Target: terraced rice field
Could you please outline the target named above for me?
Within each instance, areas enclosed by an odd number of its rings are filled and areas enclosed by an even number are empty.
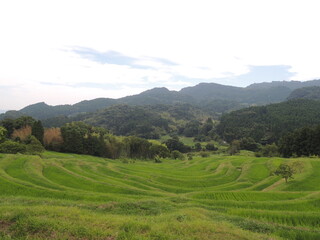
[[[0,155],[0,239],[106,239],[110,240],[133,239],[175,240],[236,239],[320,239],[320,160],[316,158],[301,158],[305,169],[286,184],[280,177],[270,175],[271,171],[282,162],[288,160],[277,158],[258,158],[247,156],[230,156],[214,155],[207,158],[196,157],[192,160],[183,161],[167,159],[161,163],[127,160],[123,161],[106,159],[87,156],[46,152],[43,157],[20,155]]]

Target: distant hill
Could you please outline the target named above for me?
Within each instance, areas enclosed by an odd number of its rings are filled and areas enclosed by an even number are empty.
[[[213,83],[201,83],[193,87],[183,88],[180,92],[184,94],[189,95],[197,100],[224,100],[235,101],[242,104],[264,104],[284,101],[291,92],[289,88],[282,86],[272,86],[265,88],[259,88],[255,89],[235,87],[222,85]]]
[[[72,110],[72,106],[70,105],[66,105],[50,106],[43,102],[33,104],[26,107],[20,110],[19,112],[25,115],[26,115],[34,117],[38,119],[43,119],[50,118],[61,115],[69,115],[73,112]]]
[[[148,90],[139,94],[118,99],[100,98],[80,102],[73,105],[64,105],[50,106],[43,102],[30,105],[16,112],[23,115],[28,115],[40,120],[56,118],[60,120],[65,117],[71,117],[79,114],[88,113],[92,113],[105,108],[115,105],[124,104],[134,106],[140,106],[149,105],[154,106],[159,105],[188,104],[205,109],[212,114],[219,114],[227,111],[241,108],[243,105],[228,99],[196,99],[189,95],[175,91],[171,91],[165,88],[153,88],[155,89]],[[11,114],[9,114],[0,114],[0,119],[15,117]]]
[[[220,123],[217,127],[217,131],[221,137],[230,142],[235,139],[239,139],[245,137],[253,137],[257,142],[264,143],[270,143],[278,140],[283,134],[305,126],[310,126],[320,124],[320,101],[304,99],[296,99],[290,101],[262,106],[251,107],[231,112],[222,116],[220,120]]]
[[[6,118],[18,117],[21,115],[28,115],[40,120],[56,118],[55,123],[58,118],[61,123],[67,121],[66,117],[71,117],[79,114],[92,113],[114,105],[124,104],[134,106],[140,106],[149,105],[153,106],[161,104],[168,105],[185,103],[192,105],[213,116],[217,116],[230,111],[254,105],[261,105],[285,101],[295,89],[308,86],[320,86],[320,80],[314,80],[305,82],[293,81],[281,81],[277,82],[253,84],[245,88],[229,86],[213,83],[201,83],[195,86],[184,88],[179,91],[171,91],[166,88],[156,88],[142,92],[142,93],[117,99],[103,98],[99,98],[91,100],[87,100],[71,105],[64,105],[50,106],[43,102],[30,105],[18,111],[14,112],[10,111],[4,114],[0,114],[0,120]]]
[[[320,87],[318,86],[315,86],[311,87],[306,87],[297,89],[292,92],[291,93],[288,98],[288,100],[295,99],[309,99],[320,100]]]
[[[4,113],[0,114],[0,120],[6,118],[10,118],[15,119],[20,117],[24,115],[22,112],[13,110],[9,110],[11,111],[7,111]]]
[[[256,83],[252,84],[247,87],[249,89],[262,89],[266,88],[277,87],[281,86],[282,87],[286,87],[292,90],[294,90],[300,88],[314,86],[320,86],[320,80],[311,80],[309,81],[274,81],[270,82]]]
[[[116,100],[107,98],[96,98],[98,99],[82,101],[73,105],[64,105],[50,106],[43,102],[30,105],[20,110],[21,113],[34,117],[38,119],[46,119],[55,117],[60,116],[69,116],[75,114],[86,112],[93,112],[106,107],[116,104]]]
[[[180,90],[180,93],[191,96],[196,99],[198,100],[211,99],[230,99],[234,100],[237,99],[243,95],[242,93],[244,89],[239,87],[228,86],[214,83],[201,83],[197,85],[192,87],[187,87]]]
[[[72,113],[90,112],[94,112],[100,109],[102,109],[112,105],[117,104],[117,100],[116,99],[106,98],[96,98],[98,99],[89,100],[85,100],[80,102],[73,105],[72,106]]]
[[[166,104],[185,103],[189,103],[191,104],[196,102],[196,100],[191,96],[175,91],[171,91],[166,88],[153,88],[153,89],[145,91],[139,94],[118,99],[118,102],[131,105],[151,105]]]

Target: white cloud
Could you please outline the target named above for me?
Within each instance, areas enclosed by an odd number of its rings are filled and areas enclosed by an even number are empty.
[[[176,76],[206,80],[228,76],[236,76],[249,72],[248,66],[271,65],[283,65],[292,66],[291,71],[297,74],[291,78],[298,80],[307,80],[320,77],[320,71],[317,64],[320,53],[318,26],[318,0],[260,0],[239,0],[211,1],[207,0],[173,1],[166,0],[158,1],[136,0],[101,1],[95,0],[86,1],[74,0],[64,1],[60,0],[54,1],[33,0],[27,1],[12,0],[0,2],[0,85],[3,89],[0,98],[0,108],[16,108],[37,101],[46,101],[52,104],[77,102],[86,98],[122,96],[135,93],[153,86],[168,86],[176,89],[192,82],[180,79]],[[116,51],[136,59],[135,64],[153,67],[146,69],[129,66],[94,62],[66,50],[74,46],[88,47],[101,52]],[[77,84],[90,82],[104,84],[121,84],[123,90],[115,89],[79,88],[71,87]],[[159,58],[167,59],[178,65],[171,65],[155,60]],[[40,82],[48,82],[56,84],[69,85],[70,87],[44,85]],[[53,93],[59,91],[59,100]],[[10,93],[3,87],[11,87]]]

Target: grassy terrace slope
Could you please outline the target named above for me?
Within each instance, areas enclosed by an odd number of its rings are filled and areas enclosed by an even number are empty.
[[[320,239],[320,160],[316,158],[302,159],[305,169],[286,185],[278,176],[270,176],[270,171],[281,162],[286,160],[278,158],[256,158],[248,156],[226,156],[218,155],[207,158],[195,158],[191,161],[165,160],[162,164],[140,161],[117,161],[86,156],[46,152],[43,157],[20,155],[0,155],[0,239],[103,239],[107,240],[136,239],[170,240],[175,239],[191,240],[222,239],[234,240],[239,239]]]

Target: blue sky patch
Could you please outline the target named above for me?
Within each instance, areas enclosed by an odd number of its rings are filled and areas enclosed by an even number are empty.
[[[96,62],[103,64],[111,64],[129,66],[134,68],[143,69],[154,69],[154,67],[136,63],[138,62],[145,59],[133,58],[134,57],[127,56],[115,51],[100,52],[96,50],[90,48],[80,47],[76,47],[72,49],[72,51],[83,58]],[[161,58],[157,58],[147,57],[146,59],[149,60],[161,63],[165,65],[173,66],[177,64],[169,60]]]

